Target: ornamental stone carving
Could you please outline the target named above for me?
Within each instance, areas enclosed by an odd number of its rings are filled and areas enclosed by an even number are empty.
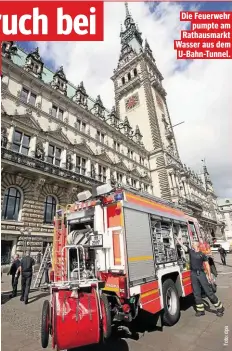
[[[11,56],[16,54],[18,49],[17,48],[13,41],[3,41],[1,45],[1,47],[2,55],[7,58],[10,59],[12,58],[13,57]]]
[[[72,158],[71,154],[68,154],[66,158],[66,168],[69,170],[71,170],[73,166],[72,162]]]
[[[45,155],[44,147],[43,146],[42,142],[38,142],[36,145],[35,158],[40,159],[38,160],[44,161]]]
[[[84,86],[83,81],[78,85],[75,95],[74,98],[73,98],[76,103],[87,109],[88,107],[87,102],[88,96],[86,92],[86,90]]]
[[[39,54],[39,48],[37,47],[36,49],[27,55],[25,64],[24,69],[29,72],[30,72],[40,79],[42,79],[43,68],[44,64]]]
[[[7,146],[8,141],[7,134],[7,128],[5,127],[1,127],[1,147],[2,147],[6,148]]]
[[[62,94],[67,95],[67,86],[68,80],[67,82],[66,76],[63,69],[63,66],[61,66],[56,72],[53,77],[53,81],[51,82],[51,86],[56,90],[57,90],[62,93]]]

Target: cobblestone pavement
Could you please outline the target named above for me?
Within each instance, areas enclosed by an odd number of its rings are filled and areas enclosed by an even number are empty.
[[[77,351],[178,351],[214,351],[231,350],[232,340],[232,296],[231,292],[232,284],[232,254],[227,256],[227,266],[222,266],[218,257],[216,258],[217,266],[219,272],[218,283],[218,296],[223,302],[226,308],[224,316],[221,319],[211,312],[207,312],[204,317],[198,318],[194,317],[194,311],[189,300],[185,300],[182,304],[181,319],[175,326],[169,328],[165,326],[162,331],[140,332],[138,341],[128,338],[120,339],[113,339],[108,345],[102,346],[91,346]],[[18,297],[9,301],[6,293],[2,293],[2,350],[7,351],[43,351],[40,342],[40,321],[42,304],[46,297],[46,293],[37,291],[30,294],[29,304],[26,306],[19,301]],[[2,291],[9,289],[9,277],[3,275]],[[51,346],[46,350],[51,351]]]

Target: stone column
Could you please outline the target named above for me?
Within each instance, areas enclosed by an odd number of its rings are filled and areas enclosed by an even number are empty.
[[[68,150],[64,149],[61,151],[61,158],[60,167],[65,168],[66,168],[67,151]]]
[[[91,159],[87,159],[86,164],[86,174],[89,178],[91,175]]]
[[[45,157],[45,161],[47,161],[48,152],[49,146],[49,141],[46,141],[44,147]]]
[[[33,135],[30,142],[30,147],[28,156],[33,157],[35,157],[36,147],[36,142],[37,138],[36,135]]]
[[[108,166],[106,169],[106,183],[109,183],[110,181],[110,176],[111,174],[110,169]]]
[[[8,133],[8,143],[7,147],[10,149],[12,149],[13,139],[14,135],[15,127],[16,126],[12,125],[11,126]]]

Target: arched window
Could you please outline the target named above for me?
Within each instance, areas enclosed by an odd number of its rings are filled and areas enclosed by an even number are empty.
[[[136,78],[137,74],[137,69],[135,67],[134,71],[134,75]]]
[[[50,195],[46,197],[44,205],[44,223],[49,224],[53,223],[54,218],[56,210],[56,199],[52,196]]]
[[[131,73],[128,73],[128,81],[132,80],[131,79]]]
[[[17,188],[13,187],[9,187],[5,192],[4,197],[2,209],[2,216],[1,216],[3,220],[13,220],[17,221],[19,218],[20,207],[21,203],[21,199],[22,197],[20,192]]]
[[[122,83],[124,86],[125,82],[125,77],[122,77]]]

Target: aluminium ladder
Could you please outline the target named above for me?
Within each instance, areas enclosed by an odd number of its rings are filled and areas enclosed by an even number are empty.
[[[45,252],[42,258],[41,264],[40,265],[39,270],[36,276],[36,278],[34,282],[33,288],[36,289],[40,287],[42,280],[42,279],[44,275],[45,269],[48,263],[51,262],[52,258],[52,245],[48,244],[45,250]]]

